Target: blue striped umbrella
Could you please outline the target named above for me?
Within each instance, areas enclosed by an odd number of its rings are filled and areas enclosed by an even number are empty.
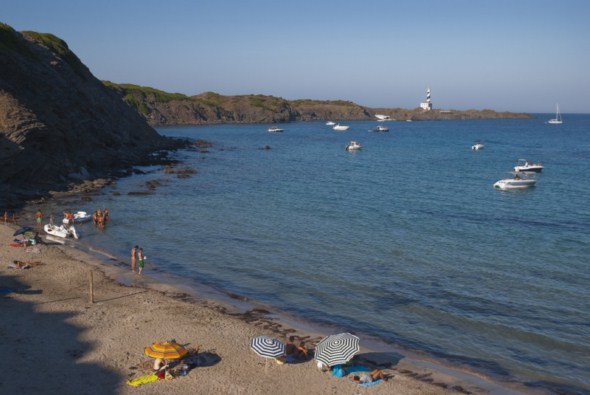
[[[273,338],[266,336],[259,336],[252,339],[250,345],[251,349],[254,351],[260,356],[267,358],[276,358],[285,354],[285,345],[280,341],[275,338]]]
[[[359,350],[359,338],[356,336],[349,333],[341,333],[339,334],[327,336],[318,343],[315,349],[315,359],[331,367],[332,366],[347,363]]]

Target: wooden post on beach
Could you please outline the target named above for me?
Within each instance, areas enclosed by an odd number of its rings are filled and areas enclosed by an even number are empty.
[[[94,303],[93,288],[93,272],[91,269],[89,272],[89,301],[90,303]]]

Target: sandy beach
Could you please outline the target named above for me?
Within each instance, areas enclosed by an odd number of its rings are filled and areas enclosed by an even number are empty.
[[[70,246],[51,243],[25,247],[10,247],[16,226],[1,224],[0,229],[0,308],[1,313],[0,328],[3,373],[0,377],[0,392],[27,394],[189,394],[432,394],[457,393],[485,394],[497,392],[443,371],[422,366],[399,354],[364,348],[361,337],[361,350],[354,359],[355,363],[380,368],[389,380],[364,389],[347,378],[337,378],[318,369],[314,360],[293,364],[279,364],[256,355],[249,347],[250,338],[261,335],[268,335],[284,341],[290,334],[307,342],[311,349],[324,335],[304,332],[279,322],[260,311],[236,313],[219,302],[208,300],[197,300],[171,288],[152,289],[139,286],[125,286],[114,280],[118,275],[135,276],[131,272],[121,273],[125,269],[104,265],[95,257]],[[143,354],[143,348],[154,342],[171,339],[192,348],[200,347],[196,366],[186,375],[169,381],[161,380],[133,388],[126,381],[147,374],[152,360]],[[9,267],[15,261],[29,263],[31,268],[23,269]],[[90,292],[90,272],[92,276],[93,303]]]

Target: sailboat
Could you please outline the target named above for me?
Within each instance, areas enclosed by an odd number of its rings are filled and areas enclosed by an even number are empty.
[[[556,114],[555,118],[548,120],[548,123],[551,124],[562,124],[562,121],[561,116],[559,111],[559,107],[560,106],[556,105]]]

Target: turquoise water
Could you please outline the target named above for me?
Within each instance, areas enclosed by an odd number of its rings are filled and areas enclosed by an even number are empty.
[[[156,168],[143,168],[146,173],[121,180],[90,201],[71,208],[92,211],[99,207],[109,207],[113,222],[101,233],[88,224],[78,227],[84,239],[125,259],[133,243],[144,246],[148,259],[159,271],[175,274],[270,305],[313,322],[334,325],[381,338],[389,343],[432,354],[495,376],[572,393],[590,391],[590,210],[590,115],[564,115],[564,125],[545,125],[550,113],[531,120],[501,120],[418,122],[389,122],[390,133],[368,132],[377,122],[349,122],[350,130],[336,133],[322,123],[284,124],[284,133],[266,133],[267,125],[226,125],[159,129],[162,134],[208,140],[214,145],[206,153],[195,150],[178,152],[174,156],[198,172],[188,179],[176,178]],[[510,172],[520,157],[545,164],[534,189],[504,192],[491,187],[496,180],[511,177]],[[146,190],[146,181],[161,180],[154,195],[127,195],[131,191]],[[365,146],[360,152],[345,152],[344,145],[354,139]],[[470,150],[476,140],[486,144],[483,151]]]

